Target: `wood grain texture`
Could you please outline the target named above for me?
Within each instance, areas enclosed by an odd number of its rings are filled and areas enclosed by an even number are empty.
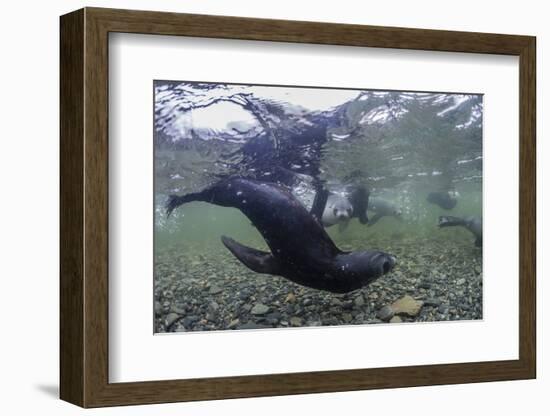
[[[61,398],[81,406],[89,407],[309,393],[534,378],[536,373],[535,293],[535,38],[524,36],[457,32],[304,22],[88,8],[61,17]],[[520,340],[518,360],[351,370],[127,383],[108,383],[108,82],[108,32],[115,32],[357,46],[512,55],[520,56],[520,268],[519,272]]]
[[[528,370],[531,377],[536,378],[536,41],[533,37],[520,54],[520,101],[519,105],[520,123],[520,141],[519,145],[520,159],[520,204],[519,208],[520,220],[519,296],[520,314],[519,322],[520,352],[520,359]]]
[[[83,276],[84,233],[83,224],[83,200],[84,192],[83,173],[84,169],[83,146],[84,116],[84,80],[83,76],[84,62],[84,11],[78,11],[61,19],[60,26],[60,166],[60,398],[79,405],[84,405],[83,380],[85,369],[83,358],[84,342],[84,320],[83,309],[84,299]]]

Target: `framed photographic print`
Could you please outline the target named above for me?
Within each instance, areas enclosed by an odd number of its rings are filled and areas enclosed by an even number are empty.
[[[90,8],[61,16],[61,398],[84,407],[153,403],[535,378],[535,37]]]

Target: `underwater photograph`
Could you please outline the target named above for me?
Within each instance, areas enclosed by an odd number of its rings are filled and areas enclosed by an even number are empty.
[[[154,85],[154,333],[170,333],[231,330],[483,320],[482,224],[483,94],[328,88],[155,80]]]

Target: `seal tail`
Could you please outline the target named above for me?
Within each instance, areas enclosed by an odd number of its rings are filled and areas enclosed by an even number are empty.
[[[439,218],[438,225],[439,227],[456,226],[465,226],[465,222],[464,219],[452,216],[440,216]]]

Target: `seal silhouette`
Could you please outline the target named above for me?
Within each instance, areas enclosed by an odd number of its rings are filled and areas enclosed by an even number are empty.
[[[441,229],[443,227],[456,226],[463,227],[472,233],[475,237],[474,243],[476,247],[482,247],[482,220],[479,218],[470,216],[463,218],[451,216],[440,216],[438,221],[438,225]]]
[[[402,211],[396,206],[391,202],[381,198],[377,197],[371,197],[370,200],[369,207],[375,214],[369,221],[368,225],[371,226],[375,224],[382,218],[386,216],[393,217],[401,220]]]
[[[180,205],[194,201],[208,202],[219,206],[236,208],[246,215],[264,238],[271,252],[266,252],[245,246],[226,236],[222,236],[222,242],[238,260],[255,272],[282,276],[304,286],[336,293],[344,293],[359,289],[392,270],[396,262],[395,257],[383,252],[374,250],[347,252],[340,250],[330,238],[323,227],[319,218],[311,214],[289,190],[278,185],[239,177],[234,177],[221,180],[200,192],[179,196],[174,195],[170,196],[166,206],[168,215]],[[324,198],[321,214],[327,198]]]

